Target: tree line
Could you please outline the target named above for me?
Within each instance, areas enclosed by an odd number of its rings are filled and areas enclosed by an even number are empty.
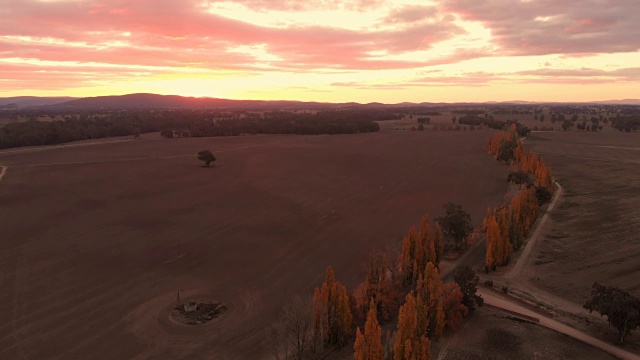
[[[509,130],[496,133],[488,140],[486,147],[488,152],[497,160],[509,165],[511,170],[507,180],[519,186],[518,190],[501,206],[493,210],[488,209],[483,224],[486,234],[486,244],[485,271],[495,270],[497,266],[503,266],[508,263],[512,252],[519,249],[536,219],[539,213],[541,205],[549,201],[554,190],[554,181],[551,174],[551,168],[546,165],[540,156],[530,151],[525,151],[521,144],[516,124],[512,124]]]
[[[342,110],[322,111],[317,113],[276,111],[260,113],[237,112],[233,113],[210,110],[193,110],[182,109],[176,110],[114,111],[74,113],[51,113],[51,121],[40,121],[33,118],[23,122],[13,122],[0,127],[0,149],[27,146],[37,146],[59,144],[73,141],[111,137],[137,135],[150,132],[170,131],[181,136],[203,137],[220,136],[233,136],[245,134],[347,134],[375,132],[380,128],[375,121],[390,116],[387,112],[372,110]]]
[[[514,120],[501,121],[493,118],[494,117],[485,113],[485,117],[483,118],[473,114],[469,114],[462,117],[458,120],[458,124],[478,126],[483,125],[493,129],[502,130],[508,129],[514,126],[516,127],[514,128],[518,135],[523,136],[528,135],[531,130],[524,125]]]
[[[342,347],[353,341],[354,359],[359,360],[429,360],[431,342],[439,340],[445,328],[456,329],[465,316],[483,303],[482,298],[476,294],[479,277],[468,266],[454,269],[454,281],[443,284],[439,274],[439,265],[444,257],[445,241],[455,242],[455,234],[461,235],[452,229],[459,225],[450,213],[432,222],[427,215],[423,217],[418,228],[412,227],[403,238],[400,251],[396,254],[386,252],[370,254],[366,278],[350,295],[344,285],[338,281],[332,268],[328,267],[322,284],[314,290],[312,299],[306,302],[298,296],[283,308],[279,321],[271,328],[272,354],[279,359],[299,359],[324,357],[330,350]],[[397,319],[396,331],[382,334],[382,325]],[[460,209],[457,205],[447,204],[445,208]]]
[[[483,223],[487,238],[485,266],[486,271],[508,263],[511,252],[519,248],[537,217],[540,205],[549,200],[554,189],[554,183],[550,169],[538,155],[530,151],[525,151],[520,142],[514,125],[507,131],[496,133],[487,144],[487,151],[498,160],[509,164],[512,171],[507,180],[520,185],[520,189],[511,198],[510,203],[493,210],[489,209]],[[640,299],[617,287],[593,283],[591,298],[587,300],[583,307],[591,312],[595,311],[608,318],[608,322],[619,332],[618,343],[622,344],[626,336],[640,326]],[[618,121],[632,117],[617,117]],[[612,126],[627,126],[619,123]]]
[[[613,127],[621,131],[630,132],[635,132],[640,131],[640,115],[635,115],[631,116],[625,116],[617,117],[611,120]]]

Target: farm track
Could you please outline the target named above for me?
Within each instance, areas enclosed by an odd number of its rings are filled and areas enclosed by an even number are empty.
[[[632,165],[640,164],[640,156],[635,152],[638,148],[624,145],[637,143],[637,137],[614,134],[602,135],[606,139],[622,146],[602,146],[603,137],[582,136],[574,134],[543,134],[543,136],[556,137],[555,141],[523,141],[537,153],[543,155],[547,164],[553,166],[556,179],[567,185],[565,190],[560,186],[543,217],[537,221],[532,233],[516,263],[487,277],[509,287],[510,292],[545,309],[544,313],[553,313],[557,320],[540,314],[514,300],[479,289],[486,303],[522,314],[539,318],[541,325],[570,336],[622,359],[640,359],[637,341],[629,336],[625,349],[611,344],[617,338],[614,332],[601,317],[587,312],[582,306],[592,283],[606,277],[615,280],[631,293],[640,289],[634,276],[640,269],[640,249],[634,240],[638,231],[621,224],[636,224],[639,214],[637,210],[637,173]],[[583,286],[584,299],[575,301],[576,291],[567,296],[567,288],[578,289]],[[455,346],[456,338],[447,342],[441,351],[439,359],[445,358],[451,346]],[[604,338],[602,329],[611,334]],[[540,272],[541,267],[553,267]],[[552,281],[557,285],[552,287],[548,285]]]
[[[521,314],[539,319],[539,324],[543,326],[569,336],[592,346],[600,349],[618,358],[626,360],[639,360],[640,356],[606,342],[601,339],[596,338],[572,327],[553,319],[542,316],[535,312],[525,307],[503,298],[493,293],[480,288],[479,293],[484,298],[486,303],[494,306]]]
[[[600,317],[589,313],[581,306],[589,295],[590,288],[594,281],[610,285],[615,285],[637,294],[640,289],[637,280],[637,273],[640,269],[640,245],[634,240],[638,234],[637,220],[640,215],[637,206],[638,183],[632,180],[638,173],[633,165],[640,164],[640,156],[627,146],[602,146],[597,143],[603,139],[588,137],[583,143],[568,138],[555,142],[530,142],[534,151],[543,155],[545,162],[553,167],[556,179],[566,185],[562,197],[552,213],[546,213],[550,219],[545,227],[541,220],[530,239],[531,248],[527,247],[533,257],[523,253],[517,263],[510,268],[504,276],[496,275],[496,279],[504,278],[512,291],[536,302],[558,314],[563,321],[578,329],[594,334],[593,324],[597,324],[608,333],[615,333]],[[590,340],[591,345],[597,346],[615,355],[625,359],[638,359],[637,353],[639,348],[637,336],[628,338],[627,350]],[[634,142],[633,138],[621,136],[621,140]],[[602,337],[602,330],[597,336]]]
[[[518,277],[524,265],[529,262],[529,260],[532,248],[534,248],[536,243],[539,239],[544,226],[548,219],[562,193],[562,186],[556,182],[555,185],[557,188],[552,199],[549,204],[546,211],[540,219],[536,222],[534,230],[528,239],[523,250],[522,251],[516,262],[503,277],[506,279],[511,279]]]

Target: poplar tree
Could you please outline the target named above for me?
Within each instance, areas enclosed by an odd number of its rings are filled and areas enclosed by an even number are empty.
[[[394,339],[393,352],[393,360],[430,360],[430,349],[431,341],[424,335],[417,334],[417,319],[416,298],[411,291],[406,297],[405,303],[400,309],[398,319],[398,324]]]
[[[314,329],[317,337],[323,345],[335,345],[344,346],[349,339],[352,333],[351,332],[352,318],[348,293],[345,287],[335,279],[335,275],[332,268],[328,267],[326,271],[325,280],[320,289],[315,288],[313,301],[314,309]]]
[[[363,335],[358,327],[356,334],[356,341],[354,345],[354,358],[357,360],[383,360],[384,356],[384,351],[381,338],[382,334],[382,331],[377,319],[376,306],[372,299],[366,321]]]

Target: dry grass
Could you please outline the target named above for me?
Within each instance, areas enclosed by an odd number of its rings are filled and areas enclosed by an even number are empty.
[[[533,250],[530,262],[523,272],[534,285],[581,307],[590,296],[593,282],[620,287],[640,297],[640,283],[638,279],[640,268],[640,150],[640,134],[611,132],[592,134],[566,133],[540,134],[537,140],[528,140],[530,147],[544,157],[546,163],[552,167],[557,181],[563,186],[564,192],[545,227],[545,233]],[[597,336],[613,342],[616,333],[615,328],[594,326]],[[636,334],[629,337],[627,347],[632,351],[640,351],[640,343]]]
[[[443,360],[462,360],[483,359],[506,360],[517,359],[521,360],[536,359],[554,360],[611,359],[616,358],[606,353],[567,336],[546,328],[528,322],[515,320],[496,310],[485,308],[480,308],[472,315],[466,319],[462,329],[451,339],[443,340],[452,342]]]
[[[534,151],[541,153],[545,160],[553,169],[556,179],[564,188],[565,192],[556,209],[551,215],[546,234],[538,248],[531,276],[536,284],[556,294],[580,303],[584,302],[590,293],[590,287],[594,281],[621,287],[640,297],[640,284],[637,279],[640,268],[640,181],[640,135],[623,133],[593,134],[568,134],[558,133],[542,135],[550,141],[532,141],[531,146]]]

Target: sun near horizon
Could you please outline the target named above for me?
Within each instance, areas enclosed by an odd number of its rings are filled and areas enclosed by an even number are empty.
[[[0,14],[0,96],[68,96],[81,97],[143,93],[239,99],[341,102],[378,102],[539,101],[586,101],[640,98],[640,29],[635,22],[640,3],[630,0],[559,3],[545,0],[480,2],[467,0],[414,1],[255,0],[223,1],[166,0],[125,2],[113,0],[9,0]]]

